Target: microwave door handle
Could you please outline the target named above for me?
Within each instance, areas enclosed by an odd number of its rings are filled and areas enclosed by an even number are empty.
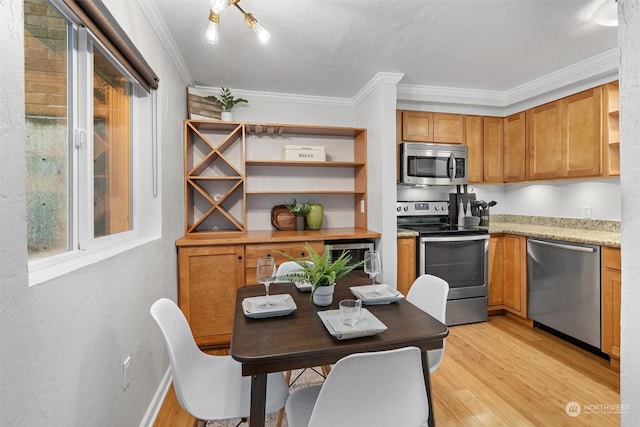
[[[453,184],[455,180],[456,164],[456,159],[454,153],[450,153],[450,161],[451,168],[450,166],[449,172],[452,185]]]

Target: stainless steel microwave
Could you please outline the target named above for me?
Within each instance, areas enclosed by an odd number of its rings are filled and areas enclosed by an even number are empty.
[[[400,183],[410,185],[456,185],[467,184],[467,149],[466,145],[409,143],[400,143]]]

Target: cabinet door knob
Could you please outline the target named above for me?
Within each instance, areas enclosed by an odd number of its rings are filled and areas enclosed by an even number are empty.
[[[242,260],[243,258],[243,256],[238,256],[238,260]]]
[[[305,252],[301,252],[301,255],[299,256],[304,257],[306,256],[306,253]]]

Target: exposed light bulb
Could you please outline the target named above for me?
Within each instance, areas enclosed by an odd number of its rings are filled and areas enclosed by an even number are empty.
[[[605,0],[596,10],[590,19],[595,23],[602,26],[612,27],[618,25],[617,4],[617,0]]]
[[[216,14],[220,14],[223,10],[225,10],[229,3],[228,0],[210,0],[210,5],[211,9],[213,9]]]
[[[209,24],[207,30],[205,34],[205,40],[210,44],[215,44],[218,42],[219,38],[218,24],[214,22],[209,22]]]
[[[271,36],[269,32],[262,26],[258,23],[256,21],[251,28],[253,29],[259,42],[264,45],[268,44],[271,38]]]

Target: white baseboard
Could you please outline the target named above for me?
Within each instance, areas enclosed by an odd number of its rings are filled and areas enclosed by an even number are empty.
[[[160,410],[170,386],[172,381],[171,372],[171,367],[169,366],[146,412],[144,417],[140,423],[140,427],[153,427],[156,418]]]

